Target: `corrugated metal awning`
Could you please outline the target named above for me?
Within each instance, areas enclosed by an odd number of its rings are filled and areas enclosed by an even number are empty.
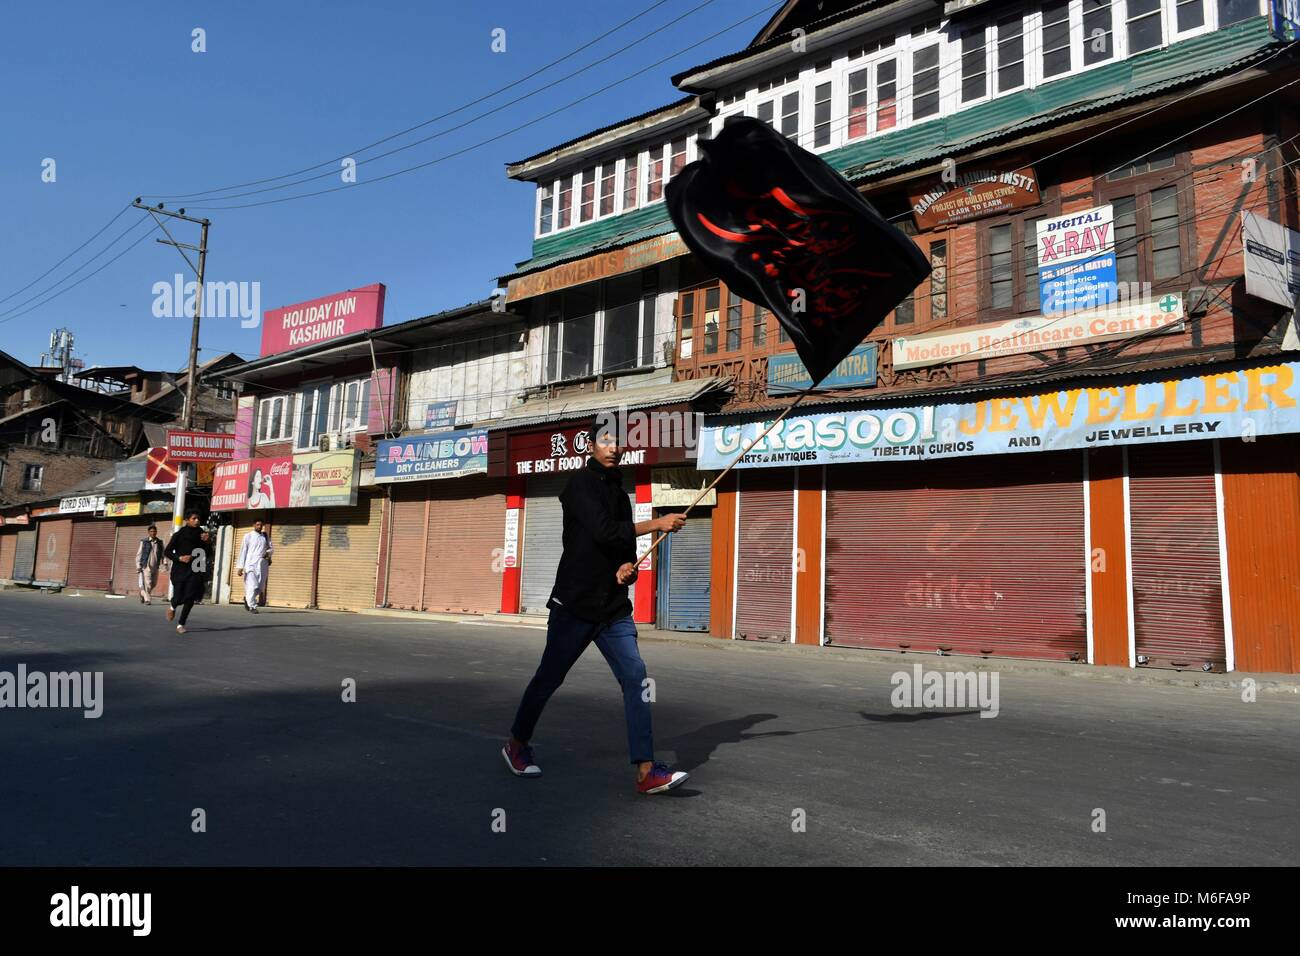
[[[731,383],[729,378],[713,377],[640,386],[615,391],[531,401],[515,409],[507,416],[476,424],[476,428],[491,431],[564,421],[591,416],[603,410],[631,410],[692,401],[709,393],[723,389]]]

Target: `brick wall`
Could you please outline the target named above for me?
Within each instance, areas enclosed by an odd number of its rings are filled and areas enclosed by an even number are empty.
[[[0,487],[0,501],[7,503],[25,503],[59,496],[63,492],[78,485],[112,465],[111,460],[53,451],[36,447],[11,445],[0,449],[5,462],[3,483]],[[45,465],[41,489],[37,491],[22,491],[23,475],[27,464]]]

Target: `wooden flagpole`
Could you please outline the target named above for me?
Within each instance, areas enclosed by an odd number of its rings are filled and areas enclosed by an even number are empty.
[[[816,387],[820,383],[814,382],[799,393],[794,402],[784,409],[750,445],[743,447],[736,457],[707,487],[703,489],[694,501],[682,513],[686,517],[690,512],[752,448],[758,445],[774,427],[789,415]],[[670,532],[661,532],[645,552],[637,557],[634,567],[638,567],[645,557],[654,551]]]

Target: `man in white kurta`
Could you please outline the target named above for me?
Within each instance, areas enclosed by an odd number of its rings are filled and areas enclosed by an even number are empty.
[[[258,594],[266,578],[269,558],[272,548],[267,536],[263,534],[263,522],[259,520],[254,523],[254,528],[243,537],[236,564],[237,574],[244,579],[246,608],[256,614]]]

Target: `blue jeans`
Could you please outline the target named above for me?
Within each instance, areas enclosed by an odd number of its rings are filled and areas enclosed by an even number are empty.
[[[511,732],[517,740],[526,743],[530,740],[546,703],[563,682],[569,670],[593,641],[605,658],[622,688],[630,759],[635,764],[653,760],[651,705],[643,696],[646,669],[638,648],[636,627],[630,615],[604,625],[586,621],[558,608],[550,611],[545,649],[538,669],[524,693]]]

